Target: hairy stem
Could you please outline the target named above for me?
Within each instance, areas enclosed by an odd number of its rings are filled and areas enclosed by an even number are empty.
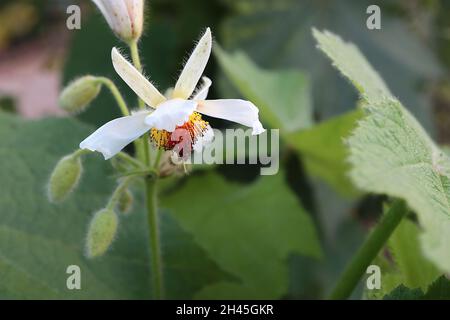
[[[123,192],[127,189],[128,185],[133,178],[131,177],[127,177],[122,179],[116,188],[111,197],[108,203],[107,208],[114,210],[114,209],[118,203]]]
[[[138,41],[131,41],[129,44],[129,45],[131,56],[132,61],[135,67],[138,71],[142,72],[142,66],[140,58],[139,53],[137,42]],[[142,99],[138,99],[138,104],[141,109],[144,109],[145,107],[145,103]]]
[[[159,230],[159,222],[157,208],[157,179],[146,178],[146,185],[147,197],[146,195],[147,205],[148,220],[150,235],[151,259],[152,270],[153,290],[155,299],[163,299],[163,284],[162,263],[160,239]]]
[[[127,105],[116,85],[109,79],[105,77],[99,77],[98,80],[100,82],[106,86],[108,88],[115,99],[123,115],[126,116],[130,115]]]
[[[154,299],[162,299],[164,291],[163,286],[162,258],[161,253],[161,248],[159,230],[159,223],[157,205],[157,177],[153,176],[148,176],[146,179],[146,202],[148,221],[151,256],[151,270],[154,295]],[[143,149],[137,150],[141,152],[140,156],[147,167],[151,167],[151,160],[149,150],[149,142],[146,134],[140,139],[142,148]],[[135,67],[140,71],[142,71],[142,65],[140,59],[137,41],[130,41],[129,46],[132,60]],[[139,98],[138,103],[140,109],[145,109],[145,102]],[[155,166],[154,170],[158,170]]]
[[[145,168],[144,164],[140,162],[134,158],[124,152],[119,152],[116,156],[116,157],[121,159],[129,163],[135,167],[140,168]]]
[[[150,155],[148,142],[146,139],[146,135],[143,135],[145,136],[138,140],[141,146],[137,151],[140,158],[148,165],[150,164]],[[133,64],[136,68],[137,70],[142,71],[142,66],[139,54],[138,45],[136,40],[132,40],[129,44],[130,51]],[[142,99],[138,98],[138,105],[140,109],[145,109],[145,103]]]
[[[353,291],[370,264],[376,257],[388,240],[407,212],[404,201],[400,200],[395,200],[386,214],[384,214],[380,221],[369,235],[363,244],[353,257],[353,258],[347,266],[330,295],[329,299],[337,300],[342,299],[347,299]]]
[[[164,150],[162,149],[158,149],[155,160],[154,164],[154,168],[157,170],[158,170],[162,155],[164,152]]]

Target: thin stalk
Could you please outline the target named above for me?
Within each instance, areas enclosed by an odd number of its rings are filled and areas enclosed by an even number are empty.
[[[151,168],[146,168],[148,169],[136,170],[128,172],[118,175],[119,179],[121,177],[135,176],[148,177],[156,177],[157,173],[157,172],[155,169]]]
[[[136,40],[132,40],[129,44],[130,51],[133,64],[136,68],[137,70],[141,72],[142,70],[142,66],[139,54],[138,45]],[[141,158],[141,159],[145,161],[147,165],[149,165],[151,160],[150,157],[149,147],[148,142],[145,135],[140,139],[139,139],[141,147],[138,151],[138,153]],[[138,105],[140,109],[145,109],[145,103],[142,99],[138,98]]]
[[[132,61],[135,67],[138,71],[142,72],[142,66],[140,58],[139,53],[137,42],[137,41],[132,40],[129,44],[129,45],[131,56]],[[142,99],[138,99],[138,104],[140,109],[144,109],[145,107],[145,103]]]
[[[91,151],[87,149],[79,149],[75,151],[72,155],[72,156],[77,157],[79,157],[89,153],[91,153]]]
[[[120,158],[125,161],[131,164],[135,167],[141,168],[145,168],[145,166],[140,162],[134,158],[124,152],[120,152],[115,156],[119,158]]]
[[[154,168],[157,170],[158,170],[162,155],[164,151],[164,150],[160,148],[160,149],[157,150],[157,152],[154,164]]]
[[[130,113],[126,104],[126,103],[117,87],[114,83],[114,82],[109,79],[105,77],[100,77],[99,76],[98,81],[103,84],[108,88],[115,99],[123,115],[126,116],[130,115]]]
[[[114,209],[118,203],[123,192],[127,189],[128,185],[133,178],[134,177],[127,177],[122,179],[116,188],[111,197],[108,203],[107,208],[113,210],[115,210]]]
[[[163,276],[162,265],[161,246],[160,242],[157,203],[157,177],[149,176],[146,179],[146,202],[150,242],[153,290],[155,299],[163,299]],[[129,46],[132,60],[135,67],[140,71],[142,71],[142,65],[140,59],[137,41],[130,41]],[[140,139],[142,148],[140,156],[147,167],[151,167],[151,160],[149,150],[149,142],[145,134],[144,137]],[[138,102],[140,109],[145,109],[145,102],[139,98]],[[152,167],[156,170],[158,168]]]
[[[146,178],[146,188],[147,194],[146,199],[147,205],[148,223],[150,234],[151,259],[152,271],[152,276],[154,296],[158,300],[163,298],[163,285],[162,262],[160,239],[159,230],[159,222],[157,208],[157,188],[156,179]]]
[[[353,291],[370,264],[376,257],[388,240],[407,212],[404,201],[400,200],[395,200],[386,214],[384,214],[380,221],[371,232],[363,244],[353,257],[353,258],[347,266],[330,295],[328,299],[338,300],[347,299]]]

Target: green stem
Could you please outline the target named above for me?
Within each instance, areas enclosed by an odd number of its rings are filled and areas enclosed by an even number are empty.
[[[124,152],[120,152],[115,156],[119,158],[120,158],[125,161],[131,164],[136,167],[140,168],[144,168],[145,166],[140,162],[134,158]]]
[[[156,179],[146,178],[147,204],[148,222],[150,234],[151,259],[153,288],[154,294],[154,298],[159,300],[163,298],[163,285],[162,262],[159,229],[158,215],[157,208],[157,190]]]
[[[138,48],[137,41],[134,40],[130,42],[129,45],[131,56],[132,61],[134,65],[138,71],[142,72],[142,65],[140,59],[139,52]],[[138,104],[141,109],[144,109],[145,107],[145,103],[142,99],[138,99]]]
[[[157,170],[158,170],[162,155],[164,152],[164,150],[160,148],[161,149],[158,149],[155,160],[154,164],[154,168]]]
[[[142,72],[142,66],[139,54],[138,45],[136,40],[132,40],[129,44],[130,51],[133,64],[136,68],[138,71]],[[148,165],[150,164],[150,155],[148,141],[146,141],[146,137],[144,134],[144,138],[139,139],[140,146],[137,151],[140,158]],[[142,99],[138,98],[138,105],[140,109],[145,109],[145,103]]]
[[[91,151],[87,149],[79,149],[75,151],[72,155],[74,157],[79,157],[89,153],[91,153]]]
[[[330,295],[329,298],[334,300],[347,299],[353,291],[369,265],[376,257],[388,240],[407,212],[404,201],[400,200],[395,200],[386,214],[384,214],[380,221],[367,238],[363,244],[354,256],[352,260],[347,266]]]
[[[133,177],[126,177],[121,180],[118,186],[117,186],[110,199],[107,206],[108,209],[114,210],[114,209],[119,201],[122,194],[125,191]]]
[[[136,170],[132,171],[121,174],[117,177],[123,177],[134,176],[153,177],[153,178],[157,176],[158,172],[153,168],[146,168],[148,169]]]
[[[157,181],[156,177],[146,177],[146,198],[148,221],[150,242],[152,273],[152,280],[155,299],[163,299],[163,280],[162,263],[158,216],[157,203]],[[140,59],[137,41],[130,41],[129,46],[132,60],[135,67],[140,71],[142,71],[142,65]],[[149,142],[145,134],[144,137],[140,139],[142,148],[140,155],[148,168],[151,166],[151,160],[149,150]],[[145,109],[145,103],[142,99],[138,99],[139,109]],[[154,170],[158,170],[155,166]]]
[[[110,91],[115,99],[123,115],[126,116],[130,115],[127,105],[116,85],[109,79],[105,77],[100,77],[99,76],[98,81],[105,85]]]

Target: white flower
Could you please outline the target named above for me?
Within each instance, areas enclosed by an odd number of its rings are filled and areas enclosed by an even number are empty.
[[[142,33],[143,24],[144,0],[92,0],[97,6],[105,18],[108,24],[117,36],[125,41],[135,40],[139,39]]]
[[[115,70],[131,88],[152,110],[140,111],[131,115],[113,120],[105,124],[80,143],[80,148],[101,152],[106,159],[110,158],[131,142],[150,130],[150,137],[158,147],[171,150],[183,144],[189,146],[188,153],[192,150],[199,151],[203,145],[213,139],[213,131],[207,122],[202,119],[201,114],[232,121],[252,128],[254,135],[262,133],[264,129],[258,117],[259,110],[255,105],[248,101],[237,99],[206,100],[209,88],[212,83],[207,77],[203,77],[203,85],[196,89],[211,53],[212,39],[210,29],[208,28],[188,60],[170,96],[166,98],[113,47],[112,52],[112,59]]]

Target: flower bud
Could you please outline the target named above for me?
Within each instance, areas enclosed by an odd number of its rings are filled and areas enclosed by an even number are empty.
[[[87,235],[86,242],[86,254],[88,258],[92,258],[100,256],[104,254],[110,246],[114,239],[117,231],[118,223],[118,218],[115,212],[110,209],[105,208],[95,213],[90,223],[89,228]]]
[[[133,195],[129,189],[125,189],[122,193],[119,199],[117,206],[118,210],[122,213],[126,214],[130,212],[132,208],[133,202]]]
[[[93,0],[105,18],[108,24],[115,34],[121,39],[126,42],[133,40],[138,40],[142,34],[143,24],[144,4],[144,0]]]
[[[70,113],[78,113],[84,111],[89,104],[96,98],[99,93],[101,89],[101,84],[96,77],[92,76],[84,76],[74,81],[67,86],[62,92],[59,99],[59,103],[62,109]]]
[[[82,169],[82,165],[81,160],[79,156],[75,154],[71,154],[60,159],[53,171],[50,177],[48,188],[48,196],[50,201],[55,203],[62,202],[75,188],[77,186],[81,176]]]

